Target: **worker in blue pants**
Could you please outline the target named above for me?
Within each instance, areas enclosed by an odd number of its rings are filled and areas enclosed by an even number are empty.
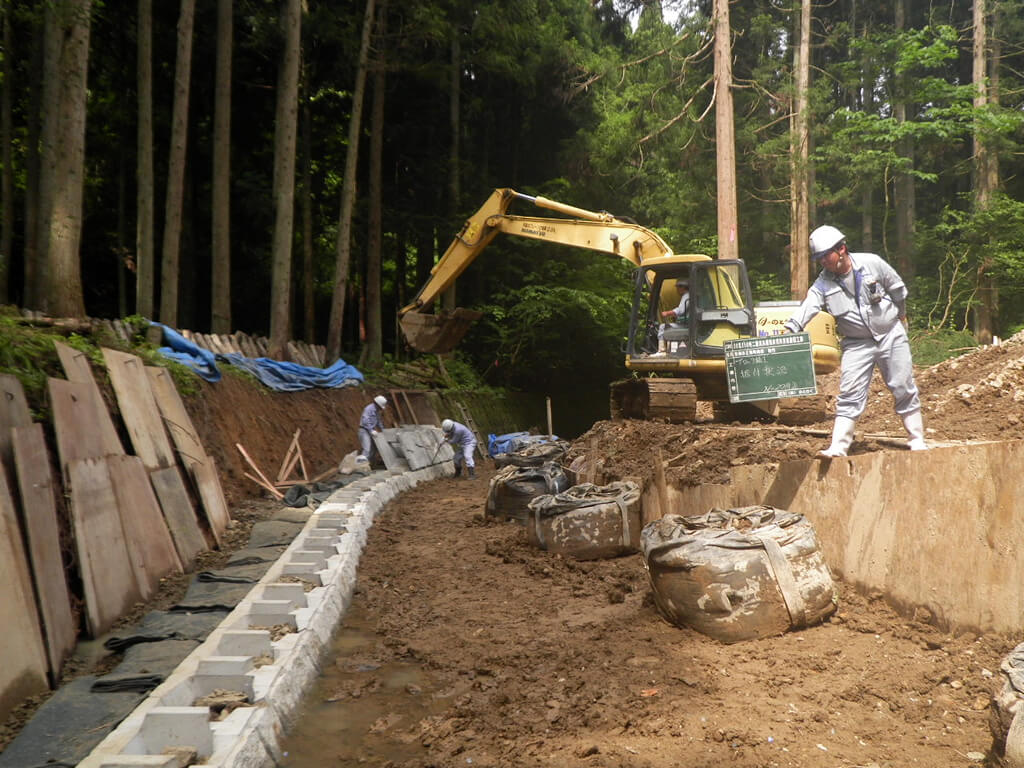
[[[475,477],[474,453],[477,445],[477,441],[471,430],[461,423],[446,418],[442,422],[442,429],[446,441],[450,443],[455,450],[454,460],[456,477],[461,476],[463,463],[464,464],[469,478]]]

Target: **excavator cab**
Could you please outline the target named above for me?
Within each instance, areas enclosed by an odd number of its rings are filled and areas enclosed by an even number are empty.
[[[669,358],[723,359],[724,355],[724,341],[755,336],[755,319],[752,299],[745,264],[738,260],[703,260],[665,264],[638,270],[630,333],[626,351],[632,356],[654,355],[659,349],[659,337],[663,342]],[[675,286],[678,278],[687,278],[689,282],[689,309],[687,315],[674,322],[663,322],[662,312],[678,307],[680,294]]]

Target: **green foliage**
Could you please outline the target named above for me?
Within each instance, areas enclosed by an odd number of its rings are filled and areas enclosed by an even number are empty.
[[[910,338],[913,359],[915,364],[921,366],[930,366],[961,354],[976,348],[977,344],[971,333],[964,330],[943,329],[912,331]]]

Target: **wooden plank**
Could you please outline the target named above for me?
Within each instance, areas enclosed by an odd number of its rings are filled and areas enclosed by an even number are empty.
[[[148,470],[175,466],[175,455],[163,424],[159,409],[150,387],[142,360],[136,356],[107,348],[102,350],[124,423],[127,428],[135,453],[140,457]]]
[[[170,435],[182,464],[188,469],[192,464],[206,462],[207,455],[170,374],[167,369],[155,366],[146,366],[145,371],[149,380],[152,392],[165,426]]]
[[[181,573],[183,568],[167,525],[145,468],[140,458],[136,456],[113,456],[106,459],[115,495],[128,550],[143,599],[149,599],[158,587],[160,579],[172,573]]]
[[[0,665],[0,718],[5,719],[14,707],[27,697],[48,690],[47,676],[48,664],[31,578],[13,501],[4,474],[0,471],[0,581],[3,585],[0,595],[0,624],[3,634],[3,661]]]
[[[290,443],[277,476],[277,483],[286,480],[294,465],[295,454],[301,429],[297,429]]]
[[[274,495],[279,498],[283,498],[283,495],[278,492],[274,489],[273,485],[250,456],[241,443],[236,443],[236,447],[239,451],[245,460],[254,471],[259,478],[258,482]]]
[[[206,462],[190,465],[189,470],[203,509],[207,523],[215,539],[217,546],[221,545],[223,535],[227,528],[230,521],[230,513],[219,478],[215,462],[212,457],[207,457]]]
[[[149,476],[181,562],[186,570],[191,569],[197,555],[208,548],[194,511],[183,481],[177,467],[169,467],[149,471]]]
[[[92,390],[85,384],[50,378],[47,382],[62,474],[66,485],[68,476],[68,465],[73,461],[122,453],[124,449],[116,450],[104,438],[104,420],[109,421],[109,414],[104,410],[100,411],[96,406]]]
[[[0,379],[0,460],[10,473],[13,469],[13,459],[11,443],[12,428],[27,426],[32,423],[31,416],[21,383],[13,374],[1,374]],[[13,478],[13,473],[8,476]]]
[[[12,446],[28,542],[31,567],[38,594],[51,682],[58,680],[64,663],[74,649],[77,635],[77,626],[72,610],[60,543],[60,535],[50,463],[42,424],[35,423],[14,428],[12,432]]]
[[[93,638],[102,635],[132,605],[140,600],[141,596],[122,526],[110,475],[104,459],[82,459],[69,462],[68,469],[70,483],[72,516],[81,577],[85,595],[87,631]]]
[[[101,412],[98,420],[102,433],[103,442],[105,446],[104,453],[95,455],[111,455],[124,453],[124,449],[97,382],[87,355],[80,351],[58,341],[54,343],[66,377],[70,381],[88,385],[93,394],[94,406]]]

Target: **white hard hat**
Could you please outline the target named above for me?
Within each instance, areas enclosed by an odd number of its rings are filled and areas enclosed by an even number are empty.
[[[820,258],[836,247],[846,239],[843,233],[835,227],[830,225],[823,225],[814,230],[810,235],[810,246],[811,256],[816,259]]]
[[[441,424],[442,429],[445,433],[451,431],[454,427],[454,422],[450,419],[444,419]]]
[[[384,408],[387,406],[387,399],[383,395],[379,395],[374,397],[374,401],[379,407]]]
[[[677,279],[675,283],[677,287],[684,286],[688,287],[689,283],[689,279],[684,277]]]

